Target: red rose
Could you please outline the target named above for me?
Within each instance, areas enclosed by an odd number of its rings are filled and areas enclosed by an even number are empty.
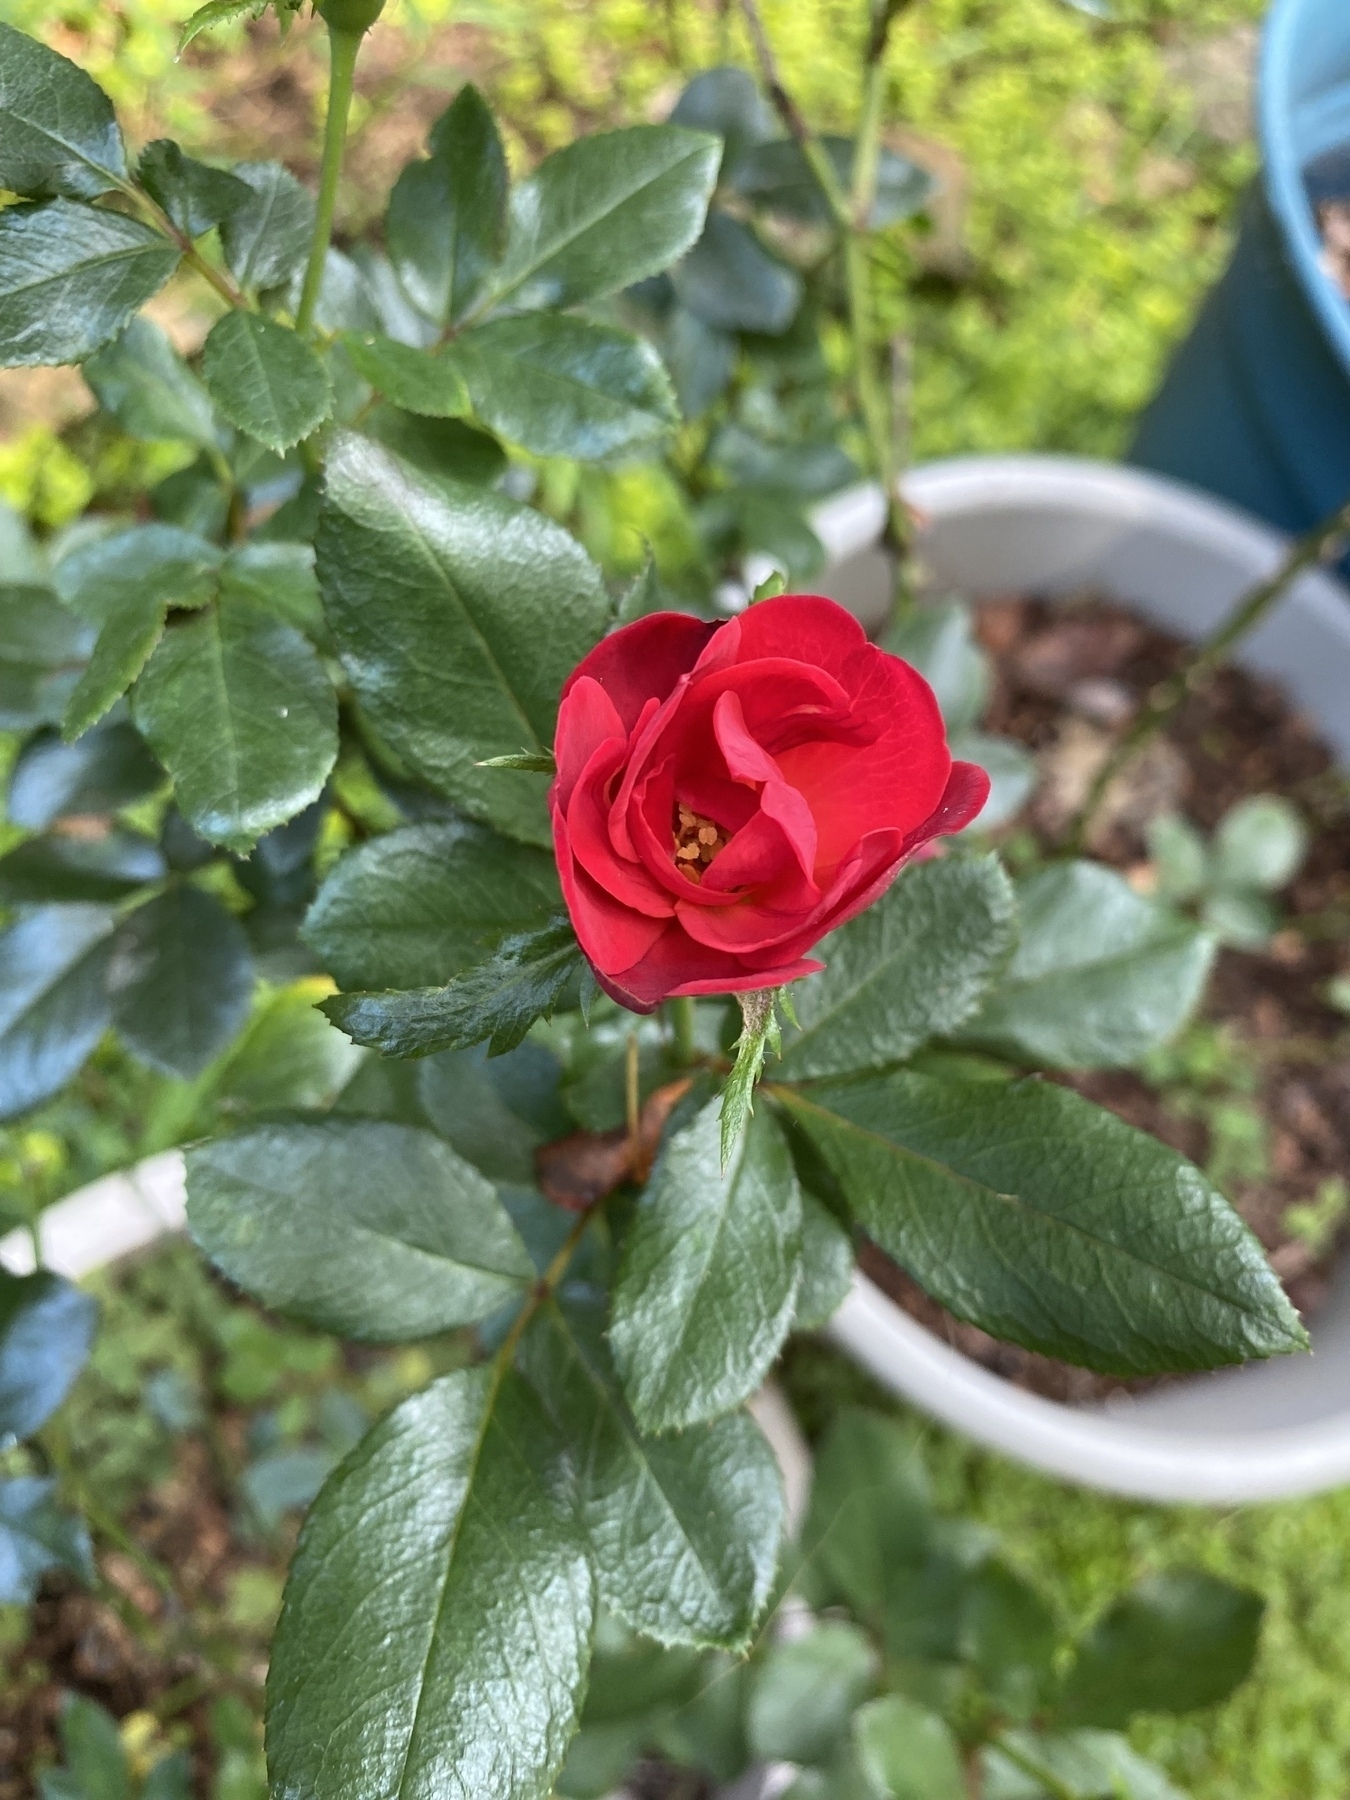
[[[599,642],[564,686],[555,739],[557,774],[549,794],[562,889],[579,941],[605,991],[633,1011],[651,1012],[664,998],[771,988],[822,968],[803,956],[820,938],[877,900],[907,859],[938,835],[959,830],[977,816],[988,794],[989,778],[976,765],[951,761],[935,695],[913,667],[868,643],[858,622],[832,600],[783,595],[717,626],[675,612],[648,615]]]

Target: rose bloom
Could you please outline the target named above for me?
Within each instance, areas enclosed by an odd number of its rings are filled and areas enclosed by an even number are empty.
[[[797,594],[766,600],[726,623],[712,624],[683,614],[653,613],[606,637],[585,657],[564,686],[555,739],[557,773],[549,794],[561,886],[576,933],[603,989],[630,1010],[648,1013],[669,996],[730,993],[774,987],[823,968],[805,955],[822,937],[879,899],[904,863],[938,836],[967,826],[988,798],[989,777],[974,764],[952,761],[934,692],[912,666],[870,644],[854,617],[828,598]]]

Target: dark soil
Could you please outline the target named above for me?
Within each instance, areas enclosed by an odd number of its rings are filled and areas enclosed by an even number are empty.
[[[1208,833],[1235,801],[1255,793],[1281,793],[1296,803],[1316,833],[1305,867],[1281,900],[1287,920],[1265,953],[1220,951],[1202,1018],[1223,1028],[1242,1081],[1207,1085],[1203,1076],[1151,1084],[1133,1071],[1106,1071],[1059,1079],[1209,1169],[1265,1246],[1295,1305],[1306,1317],[1315,1312],[1327,1289],[1332,1253],[1319,1257],[1284,1222],[1290,1205],[1311,1202],[1325,1181],[1350,1176],[1350,1031],[1345,1018],[1321,998],[1327,982],[1350,962],[1350,791],[1312,725],[1292,709],[1277,687],[1228,666],[1186,704],[1161,742],[1109,793],[1089,848],[1147,892],[1154,879],[1143,833],[1151,816],[1172,807]],[[1118,609],[1095,602],[1051,606],[1029,599],[986,605],[979,618],[980,636],[998,664],[987,728],[1016,738],[1039,756],[1043,780],[1014,829],[1030,829],[1041,848],[1054,847],[1108,747],[1153,685],[1184,660],[1186,646]],[[1013,1384],[1061,1401],[1088,1402],[1157,1385],[1102,1377],[996,1340],[948,1313],[880,1253],[869,1247],[863,1266],[914,1318]],[[1254,1165],[1225,1172],[1218,1126],[1223,1110],[1256,1116]]]

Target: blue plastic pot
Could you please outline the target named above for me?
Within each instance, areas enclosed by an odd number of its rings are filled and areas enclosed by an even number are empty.
[[[1141,422],[1130,460],[1229,499],[1288,531],[1304,531],[1350,495],[1350,305],[1321,268],[1313,199],[1350,193],[1350,0],[1275,0],[1264,31],[1259,78],[1259,127],[1265,171],[1247,198],[1235,253]]]

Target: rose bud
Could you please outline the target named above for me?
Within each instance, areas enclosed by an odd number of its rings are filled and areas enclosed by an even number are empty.
[[[869,643],[855,618],[827,597],[788,595],[762,602],[721,625],[674,613],[650,614],[606,637],[586,656],[564,685],[555,738],[557,773],[549,794],[561,886],[577,936],[602,988],[631,1011],[651,1012],[665,997],[743,992],[778,986],[824,967],[805,955],[820,939],[878,899],[905,862],[934,838],[967,826],[988,798],[989,777],[974,764],[952,761],[934,692],[912,666]]]

